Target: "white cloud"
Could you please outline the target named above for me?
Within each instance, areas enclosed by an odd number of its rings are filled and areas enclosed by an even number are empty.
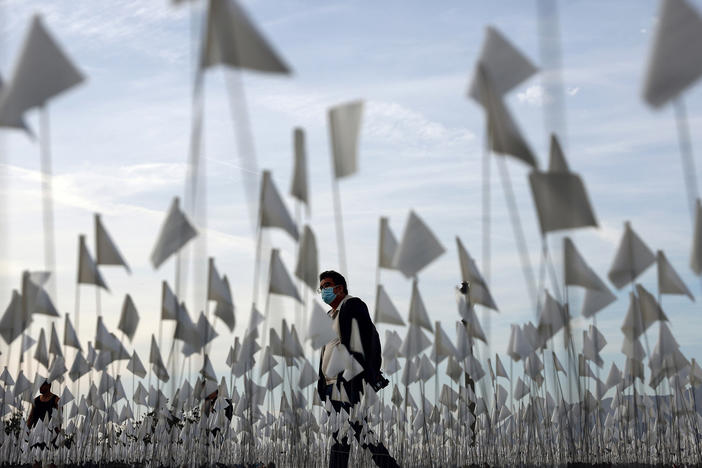
[[[367,103],[364,129],[368,137],[380,140],[388,144],[443,145],[465,144],[475,139],[474,134],[466,129],[458,128],[451,128],[439,122],[431,120],[421,113],[395,102],[372,101]]]
[[[568,87],[566,91],[569,96],[575,96],[580,91],[580,87],[576,86],[572,86],[574,87]]]
[[[517,94],[517,98],[519,102],[538,107],[540,107],[549,99],[542,85],[535,84],[537,85],[532,85],[527,88],[524,91]]]

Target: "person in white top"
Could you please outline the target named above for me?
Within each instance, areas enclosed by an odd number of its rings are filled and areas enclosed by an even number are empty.
[[[337,271],[326,271],[321,273],[319,291],[323,300],[332,308],[327,312],[333,321],[333,327],[337,336],[323,347],[320,359],[318,389],[321,400],[329,399],[335,412],[339,413],[343,408],[349,415],[351,407],[360,401],[365,381],[372,385],[383,379],[380,370],[380,346],[377,332],[368,312],[367,306],[361,299],[349,295],[345,278]],[[392,468],[399,466],[382,443],[370,444],[361,441],[362,423],[352,422],[351,426],[362,447],[369,450],[376,466]],[[344,468],[348,466],[350,446],[346,437],[337,441],[337,433],[333,433],[334,442],[331,446],[329,468]],[[340,371],[338,356],[343,356],[344,369]],[[341,374],[348,376],[352,376],[345,380]]]

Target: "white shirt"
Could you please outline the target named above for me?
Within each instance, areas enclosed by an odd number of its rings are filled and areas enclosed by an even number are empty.
[[[322,371],[326,379],[327,385],[334,384],[337,380],[337,375],[333,375],[331,376],[326,373],[329,365],[333,349],[340,344],[340,338],[339,317],[341,308],[343,305],[351,296],[347,294],[337,306],[336,308],[329,311],[326,313],[333,319],[332,327],[337,336],[328,342],[323,349],[322,362]]]

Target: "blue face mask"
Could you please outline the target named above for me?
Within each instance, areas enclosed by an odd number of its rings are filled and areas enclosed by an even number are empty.
[[[333,302],[336,297],[336,295],[334,292],[334,287],[327,287],[322,290],[321,295],[322,299],[325,303],[330,304]]]

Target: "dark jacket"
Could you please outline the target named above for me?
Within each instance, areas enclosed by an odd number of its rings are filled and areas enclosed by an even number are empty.
[[[342,376],[343,372],[338,374],[337,381],[338,389],[343,384],[352,406],[360,401],[360,397],[363,392],[363,382],[370,373],[375,371],[369,368],[363,355],[351,350],[350,344],[352,325],[352,320],[356,319],[364,352],[372,348],[371,340],[374,327],[366,305],[362,300],[356,297],[351,297],[344,303],[339,311],[339,327],[341,344],[345,346],[351,355],[360,363],[364,370],[350,381],[346,381]],[[326,379],[322,371],[322,361],[326,344],[320,355],[318,389],[320,400],[324,400],[326,385]]]

